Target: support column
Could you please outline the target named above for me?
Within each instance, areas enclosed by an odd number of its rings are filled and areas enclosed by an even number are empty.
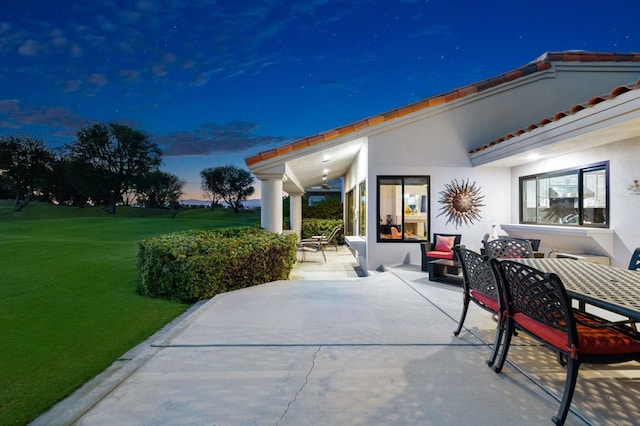
[[[298,194],[290,194],[289,198],[290,202],[290,209],[289,213],[290,219],[290,226],[291,230],[295,231],[299,238],[301,237],[302,219],[302,195]]]
[[[282,206],[283,202],[282,196],[283,186],[283,182],[281,178],[276,179],[261,180],[261,227],[271,232],[278,233],[282,233],[283,229],[283,210]]]

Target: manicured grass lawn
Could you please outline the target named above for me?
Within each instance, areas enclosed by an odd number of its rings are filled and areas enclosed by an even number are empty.
[[[10,201],[0,201],[0,254],[1,258],[0,283],[0,425],[23,424],[33,419],[110,365],[116,359],[186,310],[189,306],[176,302],[142,297],[136,293],[137,279],[136,257],[138,241],[150,236],[189,229],[208,229],[229,226],[253,226],[259,222],[259,213],[234,213],[228,210],[211,211],[202,209],[183,211],[174,218],[166,211],[119,207],[116,216],[107,215],[98,208],[71,208],[32,203],[19,213],[13,212]]]

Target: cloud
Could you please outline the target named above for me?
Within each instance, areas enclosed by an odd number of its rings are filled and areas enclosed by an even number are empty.
[[[125,81],[130,82],[138,81],[140,77],[140,75],[139,71],[131,69],[124,69],[119,72],[120,75]]]
[[[28,56],[32,57],[37,55],[39,49],[38,45],[36,41],[31,39],[28,39],[21,44],[18,49],[18,53],[23,56]]]
[[[2,127],[7,128],[19,128],[24,126],[39,125],[53,128],[64,132],[71,131],[75,132],[86,124],[87,120],[75,114],[67,108],[61,107],[45,107],[37,108],[23,107],[17,99],[5,99],[0,101],[0,114],[6,115],[8,119]]]
[[[155,141],[163,149],[164,155],[169,157],[210,155],[216,153],[224,153],[241,152],[257,146],[265,147],[279,145],[284,143],[290,138],[271,136],[256,135],[255,131],[259,128],[257,124],[241,121],[227,123],[223,125],[209,124],[203,126],[195,132],[177,132],[157,137]]]
[[[89,82],[99,87],[105,86],[108,82],[107,78],[104,74],[100,73],[93,73],[89,78]]]
[[[14,113],[19,110],[19,101],[16,99],[3,99],[5,100],[0,100],[0,113],[10,114]]]
[[[211,73],[209,72],[201,72],[189,83],[193,86],[201,86],[207,83],[211,77]]]
[[[74,79],[76,80],[69,80],[64,82],[65,90],[67,92],[74,92],[78,90],[82,84],[81,80]]]

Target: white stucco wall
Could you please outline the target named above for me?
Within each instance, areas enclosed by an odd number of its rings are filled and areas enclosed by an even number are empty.
[[[431,128],[436,121],[442,124],[438,117],[432,117],[423,121],[396,128],[390,131],[369,137],[368,150],[368,169],[367,173],[368,187],[367,237],[367,268],[371,270],[383,265],[395,265],[404,263],[421,264],[421,254],[419,242],[376,242],[378,217],[376,180],[378,176],[387,175],[410,176],[430,176],[431,183],[430,194],[430,212],[429,223],[430,233],[462,233],[462,244],[475,250],[479,250],[483,234],[490,232],[493,223],[502,223],[510,218],[511,206],[511,195],[509,182],[511,177],[510,168],[479,169],[470,167],[466,147],[458,140],[452,140],[450,133],[446,136],[444,131],[439,134],[443,137],[434,137]],[[448,218],[444,215],[440,216],[442,204],[438,203],[446,184],[455,179],[459,182],[466,181],[475,182],[484,196],[481,219],[470,225],[463,225],[456,229],[453,223],[446,224]]]
[[[357,187],[362,180],[366,179],[367,175],[368,147],[368,141],[365,140],[353,163],[344,178],[344,190],[347,192],[353,189],[357,192]],[[367,190],[369,189],[367,184]]]
[[[406,263],[419,265],[421,261],[420,243],[412,242],[401,243],[395,242],[376,242],[377,228],[377,214],[376,210],[377,198],[375,183],[378,175],[429,175],[431,180],[430,197],[431,210],[429,220],[430,233],[462,233],[462,244],[474,250],[479,251],[483,234],[490,232],[493,223],[501,223],[508,219],[510,210],[510,189],[508,183],[511,175],[509,169],[485,169],[438,167],[417,165],[411,167],[399,164],[388,164],[378,167],[376,171],[369,174],[370,187],[369,196],[369,211],[367,215],[367,265],[368,269],[375,269],[381,265],[396,265]],[[450,183],[454,178],[460,182],[467,179],[481,189],[481,193],[485,196],[481,213],[482,218],[470,225],[466,225],[456,228],[452,222],[446,225],[447,219],[444,215],[437,217],[441,212],[440,196],[439,192],[445,189],[445,184]]]
[[[512,169],[511,178],[511,198],[515,201],[511,207],[511,214],[510,223],[518,223],[519,217],[518,203],[519,191],[518,178],[523,176],[571,168],[576,168],[608,160],[610,175],[609,185],[610,195],[610,229],[614,231],[613,254],[611,261],[611,265],[627,268],[633,250],[640,245],[640,223],[638,219],[640,210],[640,195],[635,195],[627,188],[636,180],[640,180],[640,168],[638,164],[640,157],[640,137],[562,156],[551,159],[522,166]],[[609,254],[599,250],[598,246],[588,239],[584,238],[573,238],[563,234],[560,228],[557,236],[551,235],[541,236],[541,251],[555,250],[573,252],[585,252],[605,255]]]

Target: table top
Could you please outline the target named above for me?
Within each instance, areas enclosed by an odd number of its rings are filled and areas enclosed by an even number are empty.
[[[512,259],[545,272],[552,272],[559,276],[562,281],[569,296],[574,299],[583,301],[587,303],[640,321],[640,271],[635,271],[593,263],[585,262],[569,259],[562,259],[548,258],[546,259]]]

